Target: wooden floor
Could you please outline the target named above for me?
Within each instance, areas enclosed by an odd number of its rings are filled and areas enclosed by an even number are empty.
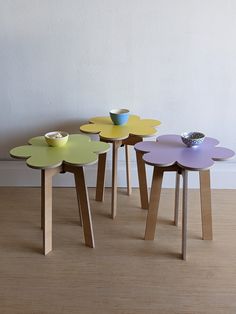
[[[96,249],[85,248],[82,231],[79,225],[75,192],[72,188],[54,188],[53,221],[53,252],[46,257],[42,255],[42,232],[40,228],[40,190],[36,188],[0,188],[0,314],[52,313],[111,314],[153,314],[177,313],[200,314],[212,313],[236,314],[236,192],[231,190],[213,190],[213,207],[214,241],[201,241],[200,207],[198,191],[191,190],[189,197],[188,242],[188,258],[187,263],[179,259],[181,244],[181,227],[173,226],[173,190],[163,190],[159,214],[160,218],[155,241],[143,241],[145,225],[146,211],[139,208],[139,195],[136,189],[129,198],[122,189],[118,196],[118,214],[115,220],[109,219],[110,205],[110,190],[106,191],[104,203],[94,202],[94,189],[89,190],[91,202]]]

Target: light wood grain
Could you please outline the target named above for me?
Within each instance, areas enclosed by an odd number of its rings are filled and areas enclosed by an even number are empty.
[[[183,193],[182,212],[182,256],[183,260],[186,260],[187,258],[187,222],[188,206],[187,202],[188,188],[188,172],[187,170],[183,170],[182,172],[183,178]]]
[[[212,240],[213,238],[212,223],[212,216],[211,197],[210,176],[210,170],[207,170],[203,171],[199,171],[200,183],[201,204],[202,225],[202,236],[204,240]]]
[[[139,190],[133,189],[132,197],[127,197],[125,188],[119,196],[119,214],[114,221],[109,218],[111,189],[106,189],[104,203],[94,201],[95,189],[89,189],[91,207],[96,243],[95,250],[84,246],[82,228],[78,227],[78,213],[75,188],[53,188],[53,252],[46,257],[41,254],[40,203],[40,188],[18,188],[0,187],[0,312],[4,314],[120,314],[228,314],[235,314],[236,304],[236,274],[235,270],[236,252],[236,213],[235,209],[236,195],[235,190],[212,190],[212,203],[214,219],[214,241],[202,241],[201,234],[199,191],[190,189],[188,195],[188,254],[187,262],[180,261],[181,237],[181,226],[177,227],[173,226],[173,215],[174,189],[163,189],[158,216],[157,241],[144,241],[143,236],[147,211],[140,209]]]
[[[78,175],[77,171],[74,171],[74,175],[75,187],[77,199],[78,208],[79,218],[79,222],[80,226],[84,227],[83,226],[83,221],[81,213],[81,204],[80,202],[79,187]]]
[[[131,176],[130,171],[130,156],[129,145],[124,145],[125,149],[126,168],[126,172],[127,188],[127,194],[130,195],[132,194]]]
[[[104,199],[104,191],[105,181],[105,177],[106,159],[107,155],[106,153],[104,154],[100,154],[98,158],[97,178],[96,189],[96,201],[101,201],[101,203]]]
[[[112,144],[112,193],[111,212],[111,217],[114,219],[116,217],[117,209],[117,168],[118,154],[118,150],[122,143],[122,141],[114,141]]]
[[[51,197],[51,186],[52,180],[51,178],[58,173],[59,173],[62,171],[62,167],[60,165],[60,167],[45,169],[47,170],[41,170],[41,214],[41,229],[44,229],[45,209],[45,205],[46,207],[49,202],[49,204],[52,202]]]
[[[175,191],[175,198],[174,215],[174,222],[177,227],[178,225],[179,208],[179,197],[180,181],[180,174],[177,170],[176,174],[176,178]]]
[[[156,227],[158,210],[159,206],[161,191],[162,182],[163,176],[163,171],[161,168],[155,167],[154,166],[152,183],[150,195],[149,205],[146,224],[145,235],[145,240],[154,240]]]
[[[145,240],[154,240],[159,205],[161,192],[161,188],[163,173],[167,171],[176,171],[175,205],[174,216],[175,214],[174,221],[175,225],[179,224],[178,223],[179,196],[180,174],[182,174],[183,178],[183,191],[182,214],[182,258],[186,261],[187,249],[187,217],[188,205],[187,207],[188,171],[185,169],[183,169],[177,165],[175,165],[168,167],[161,167],[155,166],[153,172],[153,176],[149,204],[148,213],[146,223]],[[206,170],[202,171],[199,171],[200,181],[201,208],[202,218],[202,232],[204,240],[212,240],[212,228],[211,199],[210,176],[210,170]]]
[[[44,255],[47,255],[52,249],[52,178],[53,176],[61,171],[61,167],[56,167],[58,168],[53,168],[42,170],[41,171],[41,229],[43,229],[43,249]]]
[[[67,164],[63,164],[63,170],[66,172],[70,172],[74,174],[75,184],[76,185],[77,201],[79,208],[80,214],[81,224],[83,227],[84,236],[85,240],[85,245],[94,249],[95,245],[93,230],[90,208],[90,204],[88,196],[87,187],[85,181],[84,171],[83,167],[78,167]]]
[[[93,248],[95,247],[95,244],[93,232],[92,222],[90,210],[90,206],[88,194],[87,189],[85,182],[84,172],[83,167],[77,167],[75,172],[74,173],[76,185],[77,194],[79,198],[80,208],[81,212],[81,216],[82,222],[85,241],[86,246]]]
[[[128,145],[133,146],[137,143],[144,140],[143,139],[143,138],[139,136],[130,134],[128,138],[123,140],[122,139],[122,144],[124,145]]]
[[[143,153],[139,151],[136,151],[137,170],[138,174],[139,185],[140,193],[141,208],[144,209],[148,209],[148,194],[147,181],[146,174],[145,163],[143,160]]]
[[[43,214],[40,216],[43,217],[43,222],[41,227],[43,227],[43,249],[44,255],[47,255],[52,249],[52,176],[49,169],[45,170],[42,170],[42,176],[41,174],[42,180],[42,210]]]
[[[132,188],[131,184],[130,167],[130,159],[129,146],[132,146],[139,142],[143,140],[143,138],[139,136],[130,134],[128,137],[121,140],[117,139],[112,139],[104,138],[100,136],[100,140],[112,144],[112,191],[111,212],[111,216],[113,219],[116,217],[117,209],[117,171],[118,163],[117,159],[118,154],[118,150],[121,146],[125,146],[126,164],[127,190],[127,194],[131,196]],[[97,201],[103,201],[104,197],[105,170],[106,162],[106,155],[104,154],[99,155],[97,178],[96,193],[96,197],[95,197]],[[148,204],[147,187],[146,180],[145,165],[140,163],[141,167],[142,189],[142,195],[141,199],[143,208],[148,208]]]
[[[44,227],[44,223],[45,215],[44,217],[45,205],[45,170],[41,170],[41,228],[43,231]]]

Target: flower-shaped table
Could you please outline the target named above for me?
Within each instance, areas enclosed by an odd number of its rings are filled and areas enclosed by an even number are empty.
[[[67,144],[62,147],[49,147],[46,142],[43,136],[36,137],[29,140],[29,145],[21,146],[14,148],[10,151],[10,155],[15,158],[26,159],[26,163],[29,167],[41,170],[41,226],[43,230],[43,247],[45,255],[52,250],[52,178],[55,174],[69,172],[74,173],[80,217],[83,228],[86,246],[94,247],[94,240],[91,217],[87,188],[85,183],[83,166],[96,163],[98,159],[98,154],[106,153],[109,149],[109,144],[100,142],[91,141],[87,135],[73,134],[69,136]]]
[[[145,163],[154,166],[148,213],[147,217],[145,235],[145,240],[154,240],[158,209],[160,197],[163,174],[166,171],[177,171],[176,179],[175,206],[175,223],[177,226],[178,216],[179,181],[181,173],[183,176],[183,202],[182,231],[182,258],[186,259],[187,222],[187,178],[188,170],[195,171],[199,171],[200,179],[201,204],[202,220],[202,225],[203,239],[212,240],[212,225],[211,202],[210,177],[210,172],[209,168],[217,161],[225,160],[233,156],[234,152],[226,148],[216,147],[219,142],[213,138],[206,137],[203,143],[198,147],[188,147],[184,145],[179,135],[165,135],[157,138],[156,142],[152,141],[148,141],[141,143],[135,144],[135,150],[143,154],[143,159]]]
[[[130,173],[129,164],[129,152],[128,145],[133,145],[142,141],[144,137],[150,137],[156,135],[156,126],[160,125],[160,121],[151,119],[140,119],[140,117],[136,115],[130,115],[128,122],[124,125],[114,125],[110,117],[96,117],[89,120],[90,123],[80,127],[81,131],[86,133],[99,134],[101,141],[107,142],[111,142],[113,147],[112,154],[112,204],[111,206],[112,218],[115,218],[117,206],[117,159],[119,147],[125,145],[126,159],[126,173],[127,179],[128,195],[131,195]],[[146,180],[145,165],[142,161],[141,154],[137,153],[138,164],[138,173],[140,190],[141,204],[141,208],[147,208],[148,204],[147,185]],[[99,157],[97,178],[96,201],[103,201],[104,189],[106,154],[101,154]]]

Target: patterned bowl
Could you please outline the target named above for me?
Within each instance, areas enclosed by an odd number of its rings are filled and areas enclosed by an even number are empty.
[[[67,132],[59,131],[54,131],[52,132],[46,133],[44,136],[46,141],[49,146],[56,147],[60,147],[64,146],[67,142],[69,137],[69,134]]]
[[[205,135],[203,133],[199,132],[191,132],[187,133],[183,133],[181,134],[181,138],[184,144],[188,146],[189,147],[193,147],[198,146],[202,144],[205,138]]]

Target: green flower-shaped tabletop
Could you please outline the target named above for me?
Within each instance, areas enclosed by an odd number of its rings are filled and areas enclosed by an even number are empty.
[[[92,164],[97,162],[98,158],[98,154],[105,153],[110,149],[109,144],[102,142],[92,141],[88,136],[84,135],[77,134],[73,134],[69,136],[68,141],[66,145],[62,147],[50,147],[46,142],[44,136],[35,137],[29,140],[29,145],[21,146],[14,148],[10,151],[10,156],[22,159],[27,159],[26,163],[30,167],[40,169],[54,168],[59,166],[64,163],[76,166],[82,166]]]
[[[152,119],[140,119],[140,117],[136,115],[130,115],[128,122],[124,125],[114,125],[110,117],[95,117],[89,120],[90,124],[87,124],[80,127],[81,132],[99,134],[101,138],[112,140],[122,140],[127,138],[131,135],[136,135],[142,137],[148,137],[152,136],[156,134],[156,126],[160,125],[160,121]]]

